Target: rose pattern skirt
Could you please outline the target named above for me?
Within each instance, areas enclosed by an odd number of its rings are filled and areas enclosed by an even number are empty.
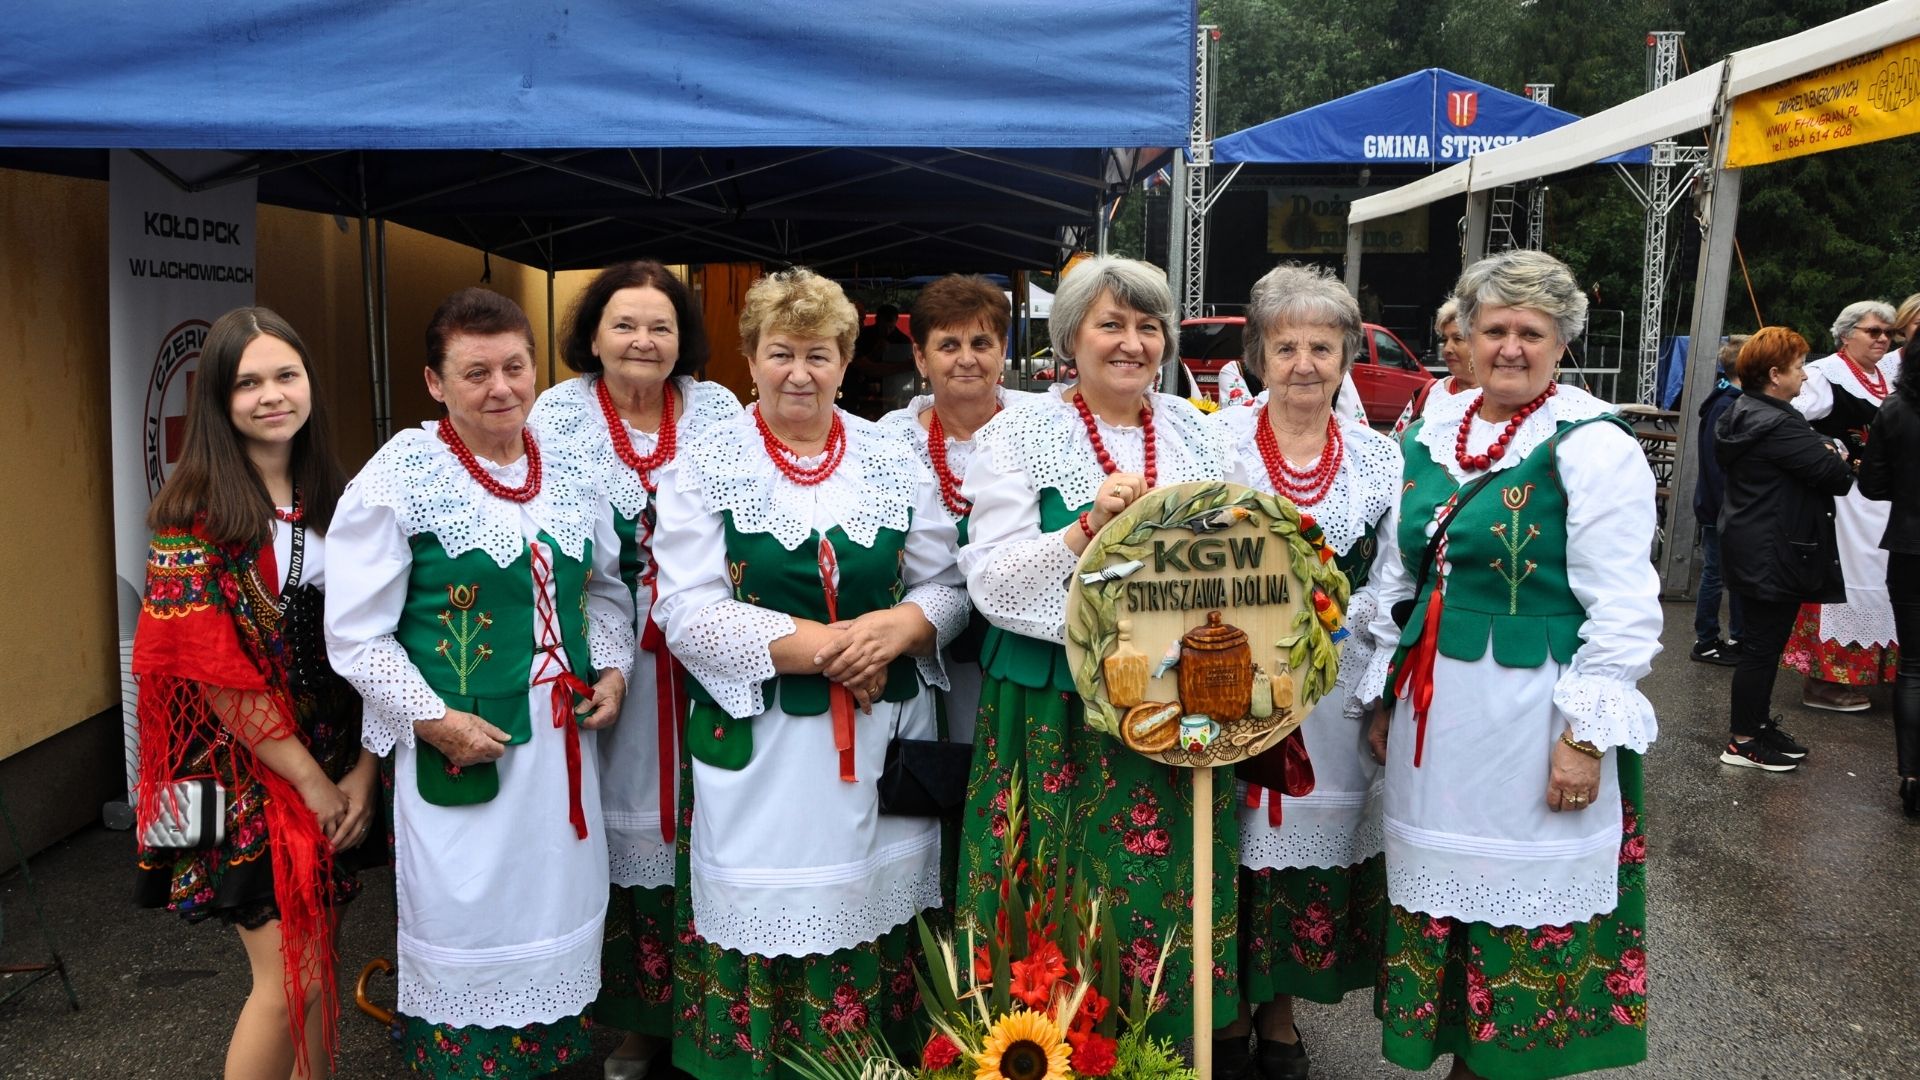
[[[1819,637],[1819,605],[1802,605],[1781,660],[1781,667],[1800,672],[1818,680],[1861,688],[1893,683],[1896,677],[1899,653],[1898,644],[1874,645],[1845,644]]]
[[[660,1037],[672,1035],[674,890],[672,886],[632,887],[613,885],[610,889],[601,964],[601,991],[590,1012],[596,1023],[625,1031]]]
[[[591,1054],[591,1023],[585,1016],[574,1016],[550,1023],[536,1023],[517,1028],[441,1025],[402,1015],[396,1018],[401,1026],[400,1044],[411,1071],[441,1080],[530,1080],[548,1075]]]
[[[1384,856],[1376,855],[1356,865],[1334,868],[1241,869],[1241,980],[1247,1003],[1253,1007],[1287,995],[1327,1004],[1338,1003],[1347,992],[1374,986],[1378,980],[1386,906]]]

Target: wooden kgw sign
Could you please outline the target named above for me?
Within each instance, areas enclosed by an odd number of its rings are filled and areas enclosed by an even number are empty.
[[[1115,735],[1135,751],[1174,765],[1197,767],[1232,764],[1260,752],[1295,730],[1314,702],[1334,686],[1348,585],[1312,525],[1289,501],[1226,482],[1195,482],[1156,489],[1106,525],[1085,551],[1069,593],[1066,647],[1090,727]]]

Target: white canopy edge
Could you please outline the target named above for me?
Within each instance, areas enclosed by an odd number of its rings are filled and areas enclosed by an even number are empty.
[[[1611,155],[1712,125],[1724,74],[1730,97],[1772,85],[1879,48],[1920,36],[1920,0],[1886,0],[1880,4],[1790,36],[1741,51],[1659,89],[1547,133],[1488,151],[1407,185],[1352,202],[1348,223],[1357,224],[1413,209],[1452,196],[1528,181],[1591,164]]]

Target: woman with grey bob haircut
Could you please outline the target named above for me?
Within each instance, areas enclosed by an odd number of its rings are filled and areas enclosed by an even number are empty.
[[[1264,382],[1270,382],[1265,365],[1264,337],[1270,329],[1285,323],[1322,325],[1337,329],[1342,337],[1341,373],[1350,370],[1362,346],[1362,318],[1358,303],[1344,285],[1324,269],[1287,262],[1273,269],[1257,281],[1251,291],[1244,332],[1243,362]]]
[[[1110,294],[1117,303],[1159,320],[1163,329],[1160,365],[1178,355],[1177,322],[1169,283],[1164,272],[1148,263],[1112,256],[1099,256],[1075,266],[1055,294],[1049,322],[1049,337],[1055,356],[1075,360],[1075,343],[1089,311],[1103,294]]]
[[[1853,303],[1843,308],[1830,328],[1836,349],[1844,348],[1850,335],[1870,316],[1876,316],[1889,327],[1897,327],[1895,309],[1888,303],[1875,300],[1865,300]]]
[[[1460,321],[1470,335],[1474,334],[1482,307],[1529,308],[1550,316],[1556,325],[1561,345],[1569,344],[1585,331],[1589,300],[1566,264],[1543,252],[1522,249],[1505,252],[1482,260],[1469,267],[1458,280],[1455,291]]]

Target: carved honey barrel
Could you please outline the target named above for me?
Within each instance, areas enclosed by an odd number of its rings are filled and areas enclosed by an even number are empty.
[[[1248,716],[1251,702],[1252,672],[1251,652],[1246,633],[1223,622],[1220,610],[1208,612],[1207,625],[1193,629],[1183,636],[1178,682],[1182,709],[1188,714],[1204,714],[1224,725]]]

